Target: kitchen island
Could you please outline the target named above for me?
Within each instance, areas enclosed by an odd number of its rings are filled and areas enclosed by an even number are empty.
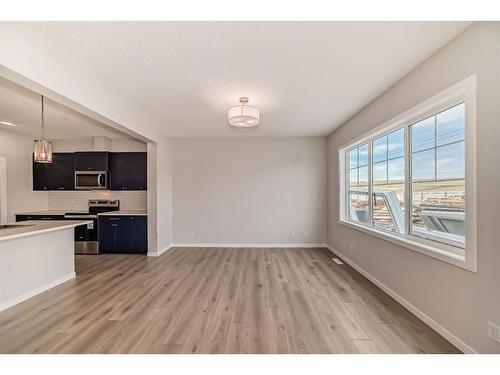
[[[81,225],[87,225],[92,222],[87,220],[75,221],[57,220],[37,221],[33,220],[20,223],[4,224],[0,227],[0,312],[12,306],[47,290],[75,277],[74,244],[74,228]]]

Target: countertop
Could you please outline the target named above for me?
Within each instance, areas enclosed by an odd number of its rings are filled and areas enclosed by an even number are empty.
[[[113,211],[101,213],[98,214],[98,216],[147,216],[147,211],[141,210],[121,210],[117,211]]]
[[[0,242],[8,240],[50,232],[69,228],[73,228],[77,226],[93,223],[91,220],[46,220],[42,221],[38,220],[29,220],[15,223],[8,223],[6,224],[26,225],[30,225],[21,227],[6,229],[0,229]]]

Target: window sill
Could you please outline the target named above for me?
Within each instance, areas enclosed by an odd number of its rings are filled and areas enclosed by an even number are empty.
[[[439,245],[435,244],[431,245],[423,242],[426,240],[419,240],[418,238],[410,239],[362,225],[341,219],[340,218],[339,223],[346,226],[353,228],[374,236],[420,253],[440,260],[445,262],[465,269],[476,273],[476,266],[475,259],[469,259],[464,255],[459,254],[451,250],[451,246],[443,244]]]

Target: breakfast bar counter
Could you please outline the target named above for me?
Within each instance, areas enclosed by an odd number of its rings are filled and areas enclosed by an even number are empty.
[[[92,221],[84,220],[79,221],[53,220],[45,221],[25,221],[21,223],[4,224],[0,225],[0,312],[14,305],[70,279],[75,278],[74,243],[74,228],[81,225],[88,225]]]

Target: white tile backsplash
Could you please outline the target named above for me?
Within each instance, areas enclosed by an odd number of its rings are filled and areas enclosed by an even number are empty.
[[[88,199],[120,199],[120,210],[147,210],[147,191],[111,191],[107,190],[105,191],[48,191],[48,210],[86,210],[88,207]]]

